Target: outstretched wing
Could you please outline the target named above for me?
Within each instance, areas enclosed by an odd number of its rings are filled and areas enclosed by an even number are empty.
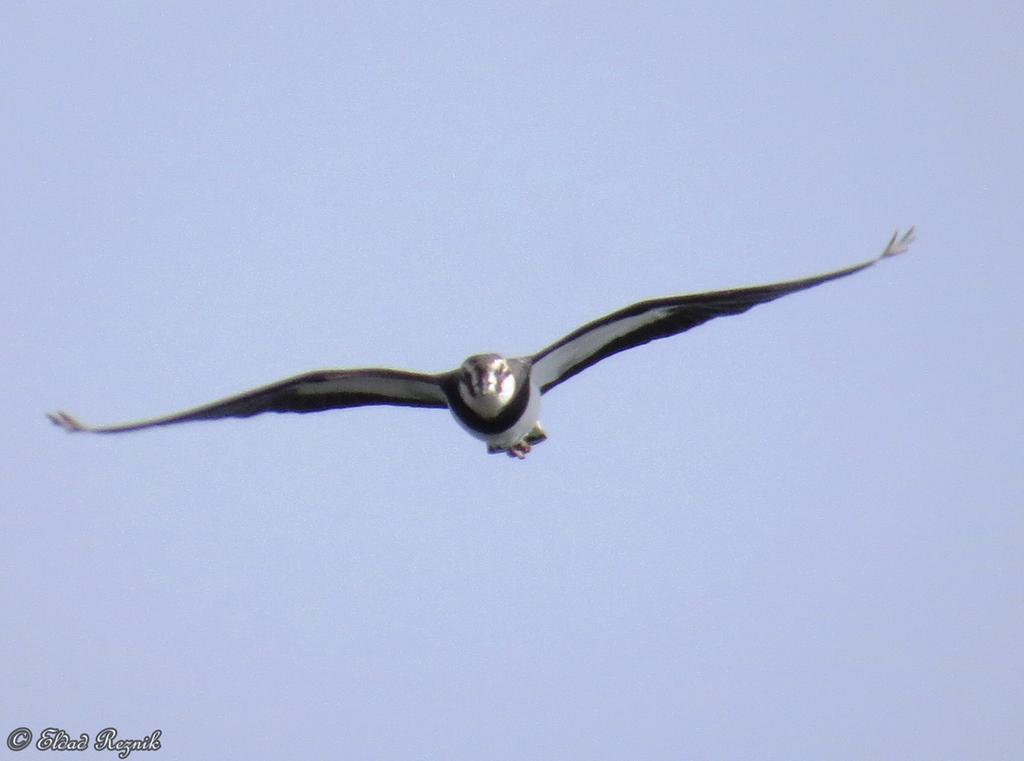
[[[195,408],[166,416],[118,425],[100,426],[86,426],[63,411],[47,415],[52,422],[70,432],[84,431],[102,433],[124,432],[188,421],[209,420],[230,417],[248,417],[265,412],[295,412],[302,413],[369,405],[388,405],[443,408],[447,407],[446,397],[441,389],[441,376],[386,369],[354,369],[313,371]]]
[[[881,260],[905,252],[914,239],[914,228],[901,235],[897,232],[882,253],[874,259],[840,270],[799,280],[752,287],[655,299],[634,304],[583,326],[529,358],[532,365],[532,376],[543,393],[601,360],[624,350],[686,331],[716,317],[742,313],[757,305],[858,272]]]

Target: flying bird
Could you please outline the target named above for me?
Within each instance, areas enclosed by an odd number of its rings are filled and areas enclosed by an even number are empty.
[[[469,356],[456,370],[435,374],[380,368],[325,370],[309,372],[189,410],[147,420],[107,426],[86,426],[64,411],[48,414],[50,421],[70,432],[118,433],[182,422],[237,417],[249,417],[265,412],[313,412],[369,405],[447,408],[466,431],[487,444],[487,451],[521,459],[547,437],[539,422],[541,397],[558,385],[609,356],[663,338],[676,335],[717,317],[743,313],[756,305],[859,272],[888,257],[904,253],[914,240],[914,227],[902,235],[896,232],[878,257],[840,270],[798,280],[736,289],[659,298],[633,304],[584,325],[533,355],[513,358],[494,353]]]

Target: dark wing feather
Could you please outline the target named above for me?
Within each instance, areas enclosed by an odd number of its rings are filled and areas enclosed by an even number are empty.
[[[793,281],[721,291],[660,298],[639,302],[583,326],[529,358],[535,383],[545,392],[585,369],[614,354],[658,339],[678,334],[717,317],[742,313],[757,305],[858,272],[885,258],[904,252],[915,238],[912,228],[901,237],[897,232],[883,252],[876,258],[841,270]]]
[[[388,405],[441,408],[447,407],[446,397],[441,389],[441,376],[386,369],[355,369],[314,371],[188,410],[162,417],[124,424],[105,426],[85,426],[63,411],[48,415],[50,420],[69,431],[108,433],[129,431],[181,422],[236,417],[243,418],[266,412],[293,412],[302,413],[369,405]]]

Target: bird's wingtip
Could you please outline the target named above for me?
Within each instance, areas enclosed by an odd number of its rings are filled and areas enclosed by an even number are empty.
[[[47,413],[47,418],[55,425],[70,433],[87,431],[91,429],[81,423],[75,418],[69,414],[63,411],[58,411],[54,413]]]
[[[909,248],[916,238],[915,226],[911,226],[906,232],[901,235],[899,230],[895,231],[891,239],[879,258],[885,258],[895,256],[906,252]]]

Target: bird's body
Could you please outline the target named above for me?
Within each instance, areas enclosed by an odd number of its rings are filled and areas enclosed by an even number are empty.
[[[716,317],[741,313],[758,304],[858,272],[885,258],[904,252],[913,240],[913,228],[902,236],[895,235],[880,256],[849,268],[800,280],[722,291],[669,297],[640,302],[586,324],[534,355],[509,359],[497,354],[472,355],[458,369],[435,375],[388,369],[324,370],[307,373],[187,411],[153,419],[112,426],[85,426],[63,411],[48,415],[54,423],[71,432],[117,433],[187,421],[250,416],[264,412],[308,412],[377,404],[449,409],[460,425],[473,436],[487,443],[489,453],[504,452],[521,460],[533,446],[547,438],[539,422],[541,396],[577,373],[618,352],[688,330]]]
[[[494,353],[470,356],[462,365],[459,372],[442,384],[452,414],[461,426],[473,436],[486,442],[490,453],[505,451],[518,458],[526,455],[532,442],[525,441],[534,428],[543,435],[539,428],[541,391],[531,380],[530,364],[522,359],[513,358],[507,359]]]

